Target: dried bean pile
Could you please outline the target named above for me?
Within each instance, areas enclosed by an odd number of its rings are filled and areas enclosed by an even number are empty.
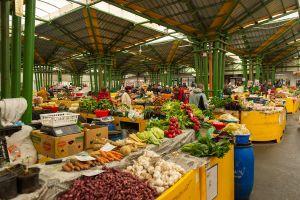
[[[58,200],[115,200],[152,200],[157,196],[157,192],[152,188],[145,182],[135,177],[131,173],[123,172],[117,169],[111,168],[104,168],[105,172],[93,177],[82,177],[75,180],[71,188],[67,191],[58,197]]]

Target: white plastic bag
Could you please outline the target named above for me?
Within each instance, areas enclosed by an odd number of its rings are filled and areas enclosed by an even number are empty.
[[[6,137],[7,142],[7,146],[9,153],[10,161],[12,164],[23,163],[21,164],[31,165],[35,164],[37,160],[37,153],[35,148],[30,138],[30,134],[32,130],[32,127],[25,125],[23,125],[21,130],[15,133],[10,137]]]

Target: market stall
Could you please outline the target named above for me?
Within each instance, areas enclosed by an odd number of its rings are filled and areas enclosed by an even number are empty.
[[[251,140],[254,141],[270,141],[274,140],[278,143],[280,142],[283,135],[286,123],[286,110],[283,108],[277,108],[277,111],[268,113],[269,112],[255,111],[242,111],[241,114],[241,123],[246,124],[247,128],[250,130],[251,134]]]

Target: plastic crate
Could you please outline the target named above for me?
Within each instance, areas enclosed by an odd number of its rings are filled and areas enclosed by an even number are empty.
[[[61,113],[42,114],[40,115],[43,127],[44,126],[53,127],[57,127],[71,125],[76,124],[78,119],[79,114],[75,113],[63,112],[59,112]]]

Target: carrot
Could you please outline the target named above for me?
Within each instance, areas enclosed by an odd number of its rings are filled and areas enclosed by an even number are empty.
[[[119,160],[119,157],[115,156],[112,152],[107,152],[108,157],[109,157],[114,160]]]
[[[106,163],[110,162],[110,160],[104,157],[101,157],[101,160],[105,163]]]
[[[122,157],[124,156],[120,153],[115,151],[111,151],[111,153],[118,157],[124,158]]]
[[[99,150],[100,155],[103,157],[107,157],[107,153],[103,151],[101,151]]]

